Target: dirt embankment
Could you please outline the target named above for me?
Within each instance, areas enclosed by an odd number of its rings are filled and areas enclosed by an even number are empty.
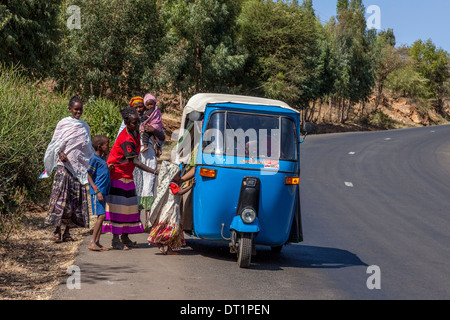
[[[380,110],[395,122],[408,126],[427,126],[441,123],[445,121],[444,117],[432,108],[426,108],[423,103],[402,97],[397,98],[385,98],[381,106]],[[446,102],[444,105],[443,111],[450,116],[450,103]]]

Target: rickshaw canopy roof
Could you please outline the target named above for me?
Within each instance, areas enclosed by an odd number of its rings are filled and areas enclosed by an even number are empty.
[[[191,97],[184,108],[182,122],[183,126],[187,115],[194,111],[203,113],[205,109],[208,104],[231,103],[253,105],[273,106],[278,107],[289,110],[294,112],[299,113],[299,112],[291,107],[283,101],[264,98],[258,97],[239,95],[226,94],[204,93],[200,93]]]
[[[298,112],[283,101],[265,98],[249,96],[239,95],[226,94],[204,93],[200,93],[191,97],[188,102],[184,108],[187,114],[193,111],[203,112],[208,104],[223,103],[234,103],[256,105],[275,106],[291,110],[292,111]]]

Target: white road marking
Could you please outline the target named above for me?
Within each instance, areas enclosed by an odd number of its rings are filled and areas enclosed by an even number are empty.
[[[344,182],[345,186],[349,187],[353,187],[353,186],[352,182]]]
[[[353,155],[356,153],[354,152],[350,152],[347,154]]]
[[[391,138],[385,138],[384,140],[389,141],[387,140],[391,140]]]

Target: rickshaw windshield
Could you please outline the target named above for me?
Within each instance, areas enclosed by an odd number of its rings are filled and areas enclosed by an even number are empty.
[[[297,139],[295,123],[291,118],[284,116],[247,113],[224,111],[215,111],[209,118],[203,138],[203,153],[221,155],[251,158],[260,158],[290,160],[297,160]]]

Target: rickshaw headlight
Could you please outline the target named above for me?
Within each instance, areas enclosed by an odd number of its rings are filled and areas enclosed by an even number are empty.
[[[244,223],[252,223],[256,218],[256,212],[254,209],[250,208],[245,208],[241,213],[241,218]]]

